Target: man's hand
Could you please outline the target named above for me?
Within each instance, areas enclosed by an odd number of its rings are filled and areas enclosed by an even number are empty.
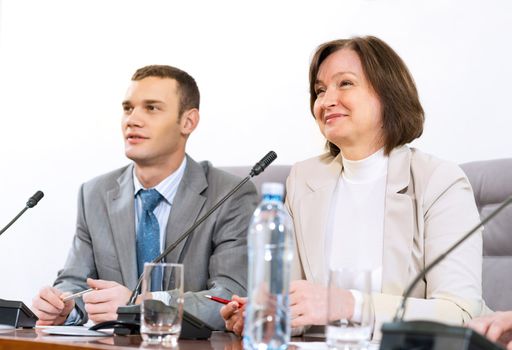
[[[233,332],[239,336],[243,335],[244,323],[244,318],[245,306],[247,302],[247,298],[242,298],[233,294],[231,302],[223,306],[220,310],[221,315],[225,321],[225,325],[226,329]]]
[[[328,320],[327,309],[328,311],[328,291],[327,287],[303,280],[291,281],[290,288],[290,297],[291,325],[293,328],[311,325],[325,325]],[[352,295],[349,291],[343,289],[339,289],[335,291],[331,291],[331,296],[340,302],[335,305],[331,305],[330,315],[332,319],[341,319],[345,318],[349,319],[353,316],[354,310],[354,299]]]
[[[111,281],[99,280],[88,278],[87,283],[88,285],[96,290],[88,293],[83,296],[83,300],[85,304],[85,309],[88,314],[89,319],[96,323],[117,319],[117,308],[122,305],[126,305],[131,295],[131,291],[126,287],[116,282]]]
[[[508,350],[512,350],[512,311],[504,312],[499,312],[499,311],[491,315],[478,318],[471,320],[468,324],[469,327],[484,335],[492,341],[501,343],[502,345],[506,345]]]
[[[58,289],[53,287],[43,287],[32,301],[32,308],[34,312],[39,319],[36,323],[36,325],[60,325],[64,323],[68,316],[75,306],[74,300],[70,300],[64,303],[61,299],[70,293],[64,293]]]

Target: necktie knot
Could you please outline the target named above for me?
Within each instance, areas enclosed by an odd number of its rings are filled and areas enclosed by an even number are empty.
[[[140,190],[139,194],[141,198],[143,211],[146,211],[153,212],[156,207],[162,198],[161,194],[156,190],[155,189],[152,189],[148,190]]]

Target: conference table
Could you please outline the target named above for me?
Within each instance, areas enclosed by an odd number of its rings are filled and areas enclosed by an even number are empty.
[[[142,343],[142,338],[138,335],[126,336],[92,337],[58,336],[45,334],[42,329],[38,328],[34,329],[0,330],[0,350],[68,350],[99,349],[108,349],[112,350],[140,348],[148,349],[199,350],[243,350],[241,339],[232,333],[220,332],[213,332],[211,338],[207,340],[179,340],[177,347],[172,348],[160,346],[147,346]],[[311,341],[318,341],[318,338],[298,337],[292,340],[298,342]],[[291,345],[289,349],[298,349],[298,347]]]

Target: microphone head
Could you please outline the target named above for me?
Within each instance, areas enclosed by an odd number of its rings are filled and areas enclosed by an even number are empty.
[[[277,154],[273,151],[270,151],[258,162],[254,165],[250,173],[251,177],[259,175],[262,172],[277,158]]]
[[[44,194],[42,191],[38,191],[31,197],[30,197],[26,204],[27,207],[30,208],[34,207],[44,196]]]

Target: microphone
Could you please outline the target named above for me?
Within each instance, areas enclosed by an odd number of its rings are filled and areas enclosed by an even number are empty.
[[[0,324],[10,325],[16,328],[22,327],[25,328],[33,328],[38,319],[36,315],[21,301],[15,301],[0,299]],[[41,191],[37,191],[27,202],[25,208],[17,215],[0,231],[0,235],[4,233],[26,210],[33,207],[44,197],[44,193]]]
[[[277,158],[277,154],[273,151],[270,151],[258,162],[254,165],[251,171],[249,176],[252,177],[259,175],[262,172]]]
[[[383,334],[380,350],[405,349],[436,349],[434,339],[443,339],[443,344],[442,348],[457,349],[502,349],[478,333],[468,328],[463,327],[451,326],[436,322],[426,321],[415,321],[403,322],[407,305],[406,303],[412,291],[419,281],[425,278],[426,274],[430,271],[449,255],[450,253],[471,236],[479,229],[493,218],[512,202],[512,196],[504,201],[500,206],[493,211],[483,220],[423,269],[410,284],[404,293],[402,301],[395,315],[392,323],[384,323],[381,329]]]
[[[0,229],[0,235],[4,233],[26,210],[33,207],[44,197],[44,193],[42,191],[38,191],[31,197],[30,197],[26,204],[25,208],[20,211],[20,213],[13,218],[1,231]]]
[[[264,171],[278,156],[274,151],[270,151],[258,162],[253,166],[249,174],[245,178],[214,205],[173,243],[166,248],[159,256],[152,260],[153,264],[161,261],[170,253],[202,223],[228,199],[253,177],[258,175]],[[140,320],[140,306],[134,304],[140,292],[140,288],[142,283],[143,274],[141,274],[126,306],[120,306],[117,311],[118,315],[118,319],[113,321],[108,321],[95,325],[89,329],[96,330],[114,327],[114,333],[122,335],[127,335],[137,331]],[[210,336],[212,328],[192,315],[184,311],[181,338],[190,339],[206,339]]]
[[[31,197],[30,197],[26,204],[26,205],[28,208],[32,208],[44,197],[44,193],[42,191],[38,191]]]

